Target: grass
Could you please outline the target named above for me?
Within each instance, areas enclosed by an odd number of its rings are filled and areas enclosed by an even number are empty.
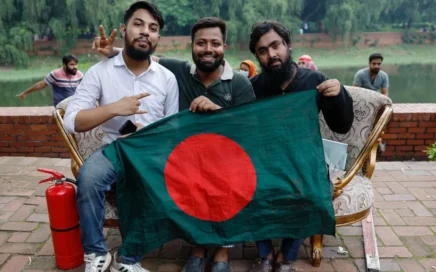
[[[294,48],[293,53],[294,60],[303,54],[307,54],[312,57],[318,68],[322,69],[348,67],[361,67],[367,64],[369,55],[375,52],[381,53],[385,56],[384,64],[410,64],[414,63],[425,64],[436,63],[436,46],[432,45],[399,45],[394,46],[375,48],[356,48],[352,47],[348,48],[321,49],[311,48]],[[60,67],[60,57],[32,57],[30,68],[21,70],[8,70],[2,69],[0,75],[0,81],[14,81],[36,79],[41,78],[54,69]],[[254,57],[249,50],[227,50],[225,57],[234,69],[238,68],[241,61],[245,59],[256,61]],[[79,69],[83,72],[103,58],[97,55],[87,55],[79,57]],[[160,54],[170,57],[191,60],[191,52],[188,50],[180,51],[168,51]]]

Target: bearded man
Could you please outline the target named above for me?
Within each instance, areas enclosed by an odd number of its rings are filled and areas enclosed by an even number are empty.
[[[328,78],[320,72],[299,67],[292,59],[291,53],[292,51],[290,33],[286,27],[276,21],[266,21],[253,25],[249,45],[250,51],[254,54],[262,68],[262,73],[250,79],[257,99],[310,90],[318,90],[317,103],[319,109],[323,114],[327,124],[332,131],[343,134],[347,133],[351,128],[354,118],[352,98],[338,80]],[[295,262],[298,256],[299,247],[303,244],[303,239],[296,239],[284,238],[279,251],[275,252],[271,240],[256,241],[260,261],[250,272],[296,272]]]
[[[382,55],[378,53],[370,54],[369,61],[369,67],[359,70],[356,74],[354,78],[353,85],[359,87],[361,87],[380,92],[388,97],[389,87],[389,78],[386,72],[381,70],[381,65],[384,59]]]
[[[124,50],[115,57],[102,61],[89,69],[67,107],[64,122],[66,129],[69,133],[86,132],[100,125],[105,134],[103,141],[105,146],[120,137],[119,130],[126,121],[130,121],[140,128],[173,114],[179,112],[179,92],[177,82],[173,73],[151,59],[151,55],[154,51],[160,38],[159,32],[164,26],[164,21],[161,13],[154,4],[143,1],[139,1],[131,5],[124,15],[124,23],[120,28],[124,41]],[[116,172],[114,167],[102,152],[104,146],[86,160],[80,170],[77,182],[77,200],[80,218],[81,240],[85,254],[86,272],[105,272],[111,263],[112,256],[108,251],[103,234],[103,226],[105,218],[105,194],[116,180]],[[146,272],[140,262],[143,256],[123,256],[117,257],[115,252],[110,271],[137,272]],[[108,39],[115,39],[114,35]]]
[[[17,95],[20,99],[24,100],[29,94],[43,89],[49,85],[52,86],[52,96],[53,106],[56,106],[61,101],[71,96],[75,93],[77,87],[80,83],[84,75],[78,70],[78,59],[74,54],[69,54],[62,57],[62,61],[63,65],[62,67],[52,71],[48,74],[46,76],[43,80],[39,81],[23,92]]]

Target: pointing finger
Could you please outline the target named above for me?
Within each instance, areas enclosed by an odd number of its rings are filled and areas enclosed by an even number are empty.
[[[133,98],[138,99],[138,100],[148,96],[150,95],[150,93],[144,92],[145,93],[141,93],[133,96]]]
[[[138,110],[137,109],[136,114],[145,114],[149,112],[146,110]]]

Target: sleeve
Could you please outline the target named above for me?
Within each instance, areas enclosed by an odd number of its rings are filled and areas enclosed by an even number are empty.
[[[81,82],[77,88],[75,93],[72,97],[67,107],[66,112],[64,118],[64,124],[66,129],[68,133],[75,133],[75,119],[77,114],[82,110],[90,109],[96,107],[97,102],[100,98],[101,94],[101,84],[100,80],[93,67],[87,71]]]
[[[160,58],[158,62],[160,64],[169,70],[174,74],[177,76],[179,76],[177,74],[181,72],[185,67],[189,67],[190,66],[188,61],[181,60],[172,58]]]
[[[361,76],[360,72],[357,72],[354,77],[353,84],[358,86],[362,86],[363,85]]]
[[[320,94],[319,103],[319,107],[322,112],[326,122],[330,129],[334,132],[342,134],[346,134],[351,128],[353,123],[354,118],[353,101],[351,96],[342,84],[340,87],[340,92],[337,96],[333,97],[326,97]],[[321,82],[323,82],[329,78],[323,75],[321,77]]]
[[[179,112],[179,90],[177,82],[175,76],[171,74],[166,87],[168,92],[165,100],[164,111],[165,117],[166,117]]]
[[[47,84],[51,86],[56,83],[56,81],[53,75],[53,71],[49,73],[45,76],[44,80]]]
[[[389,77],[386,73],[384,79],[382,86],[380,87],[382,88],[389,88]]]
[[[235,72],[233,80],[232,78],[233,84],[233,92],[232,94],[234,98],[233,103],[233,105],[237,105],[249,102],[255,100],[255,96],[254,92],[253,87],[249,79],[242,75],[238,74],[237,75]]]

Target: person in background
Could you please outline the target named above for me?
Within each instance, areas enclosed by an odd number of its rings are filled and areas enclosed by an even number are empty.
[[[62,58],[63,67],[52,71],[42,80],[36,83],[25,91],[17,95],[20,99],[25,99],[27,95],[33,92],[43,89],[49,85],[51,85],[53,90],[53,105],[55,106],[61,101],[71,96],[75,93],[77,87],[83,78],[83,74],[78,70],[78,58],[74,55],[70,54],[66,55]]]
[[[354,78],[353,85],[355,86],[364,88],[380,92],[384,95],[388,96],[389,92],[388,90],[389,86],[389,79],[388,74],[381,70],[381,65],[383,61],[383,57],[380,53],[375,53],[370,55],[369,60],[369,67],[359,70],[356,74]],[[379,155],[385,151],[386,143],[379,141],[378,151]]]
[[[353,85],[355,86],[364,88],[380,92],[388,97],[389,79],[388,74],[381,70],[381,65],[383,61],[383,57],[380,53],[375,53],[369,56],[369,67],[359,70],[356,74],[354,78]]]
[[[243,74],[249,78],[251,78],[256,75],[257,75],[256,66],[252,61],[248,60],[245,60],[240,63],[239,71]]]
[[[303,55],[299,57],[298,62],[298,66],[304,68],[312,70],[318,70],[315,64],[312,59],[309,55]]]

